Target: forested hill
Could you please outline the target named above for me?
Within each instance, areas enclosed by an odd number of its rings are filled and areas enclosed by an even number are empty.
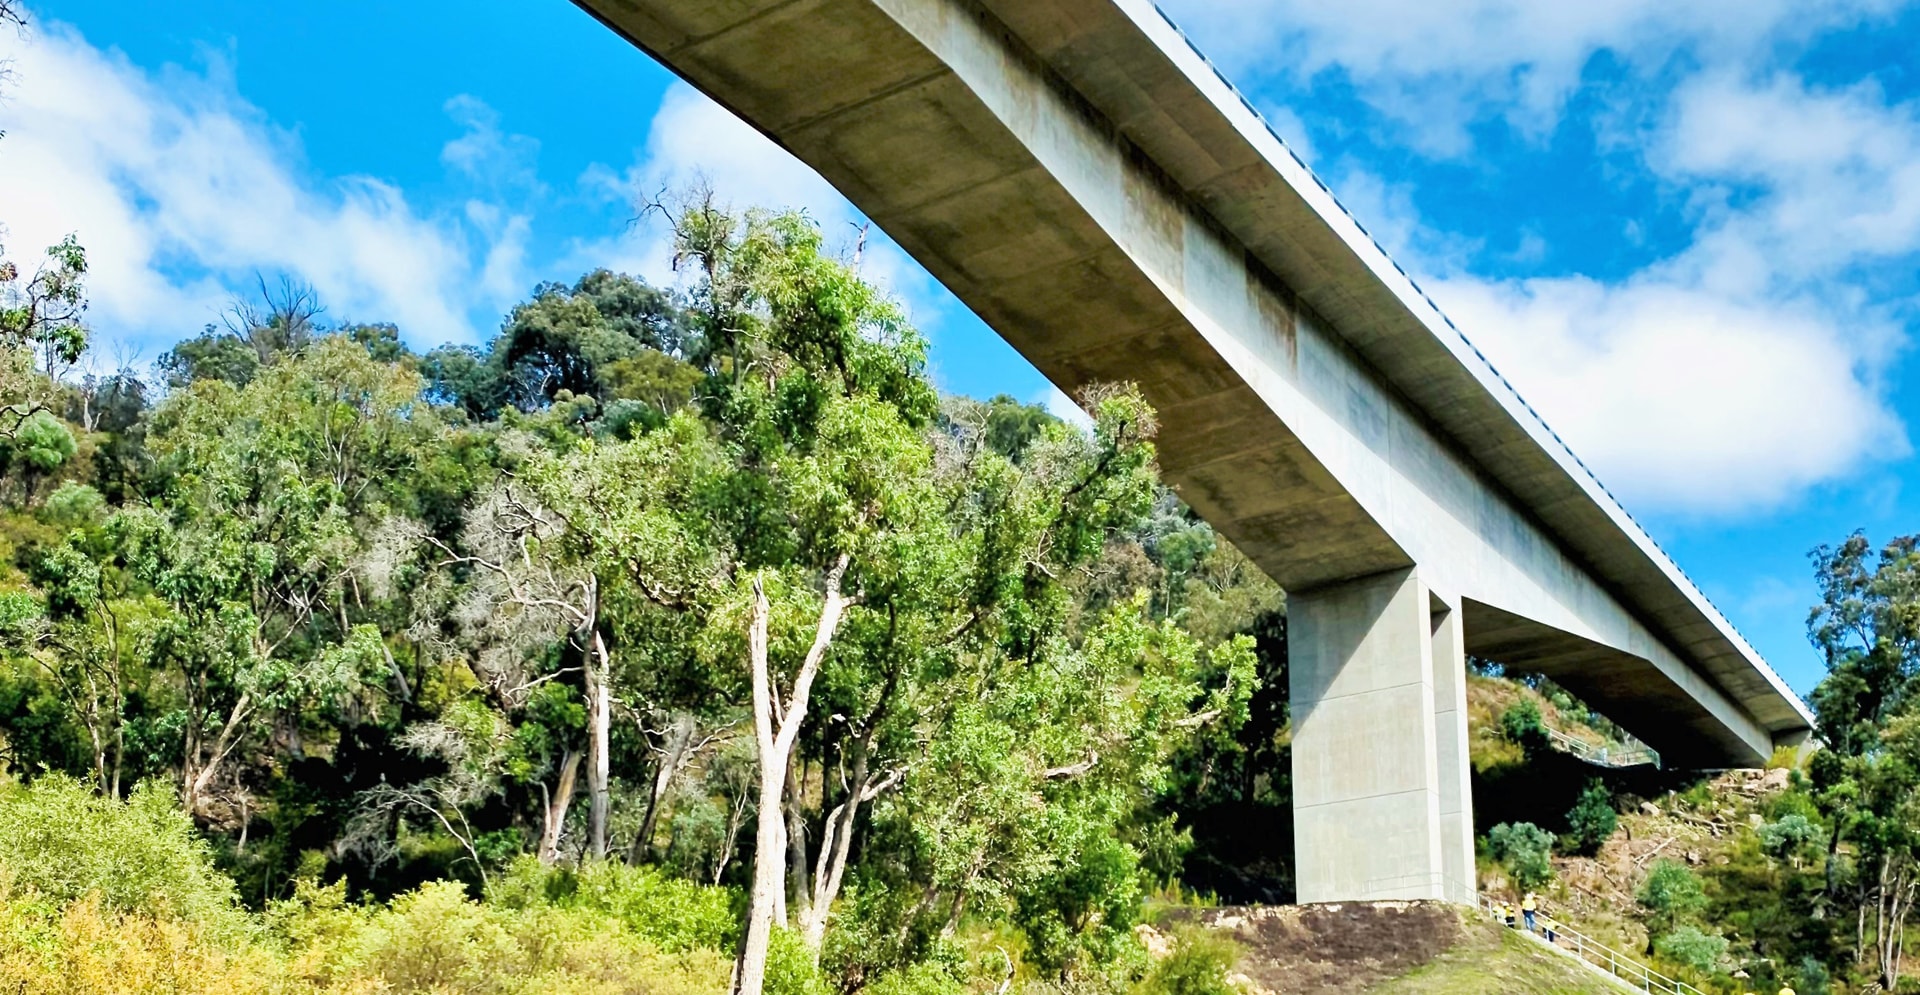
[[[1284,595],[1157,481],[1154,412],[1126,383],[1089,389],[1074,424],[1013,400],[942,396],[927,373],[925,340],[799,213],[727,210],[695,194],[665,212],[681,282],[669,290],[604,270],[534,291],[485,346],[412,351],[395,326],[335,321],[306,287],[272,282],[144,369],[86,373],[85,251],[71,238],[37,261],[0,263],[0,944],[0,989],[77,991],[627,991],[917,995],[1228,995],[1235,953],[1217,937],[1178,934],[1154,956],[1134,928],[1171,905],[1292,899]],[[1919,889],[1920,542],[1899,538],[1877,552],[1857,535],[1813,558],[1823,597],[1809,628],[1831,671],[1815,695],[1824,749],[1781,756],[1775,793],[1729,817],[1709,784],[1684,772],[1605,769],[1554,748],[1555,739],[1604,750],[1621,732],[1550,684],[1476,661],[1474,755],[1483,885],[1497,896],[1535,888],[1704,990],[1792,978],[1802,991],[1899,989],[1911,901]],[[1685,863],[1616,836],[1704,817],[1733,843]]]
[[[922,961],[963,918],[984,916],[1017,931],[1027,960],[1052,971],[1112,961],[1145,892],[1176,877],[1204,827],[1285,809],[1280,593],[1156,482],[1153,412],[1124,384],[1087,392],[1088,426],[1067,425],[1033,405],[942,396],[927,377],[924,340],[795,213],[731,212],[692,198],[670,215],[687,285],[672,293],[608,271],[537,289],[486,346],[410,351],[393,325],[334,323],[304,287],[273,284],[143,370],[92,376],[41,363],[18,427],[0,446],[5,576],[0,579],[0,760],[16,780],[72,779],[108,799],[154,790],[176,798],[248,905],[262,909],[320,881],[376,901],[445,878],[479,895],[525,860],[557,868],[618,862],[749,896],[749,970],[780,923],[852,978]],[[1246,887],[1283,899],[1288,841],[1269,836],[1253,856],[1198,854],[1221,868],[1265,867]],[[43,314],[23,338],[50,340],[60,317]],[[85,263],[76,246],[64,279],[78,291]]]

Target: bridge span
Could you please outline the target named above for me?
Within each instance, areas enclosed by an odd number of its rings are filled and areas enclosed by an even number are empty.
[[[1472,902],[1474,874],[1464,668],[1468,653],[1545,673],[1628,728],[1674,766],[1750,766],[1810,735],[1811,713],[1570,451],[1149,0],[574,0],[594,16],[812,166],[1063,390],[1103,380],[1135,380],[1161,413],[1161,468],[1184,499],[1288,591],[1298,896],[1301,902],[1410,897]]]

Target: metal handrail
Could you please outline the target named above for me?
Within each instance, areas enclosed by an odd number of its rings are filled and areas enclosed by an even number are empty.
[[[1576,957],[1586,963],[1646,992],[1667,995],[1706,995],[1701,990],[1687,983],[1660,974],[1645,963],[1618,951],[1556,921],[1554,942],[1535,932],[1529,932],[1537,942],[1546,943],[1565,954]],[[1479,896],[1478,906],[1481,911],[1500,921],[1495,911],[1497,904],[1485,896]],[[1525,929],[1524,923],[1515,927]]]
[[[1649,764],[1659,768],[1662,763],[1657,752],[1643,744],[1631,743],[1618,747],[1597,747],[1556,730],[1549,728],[1547,732],[1550,742],[1581,759],[1604,766],[1617,767],[1626,767]]]

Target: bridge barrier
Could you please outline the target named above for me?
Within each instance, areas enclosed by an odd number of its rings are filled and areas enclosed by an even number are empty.
[[[1644,992],[1665,995],[1707,995],[1698,988],[1655,971],[1644,962],[1630,955],[1622,953],[1556,920],[1556,939],[1550,943],[1538,932],[1529,933],[1535,941],[1549,946],[1566,956],[1570,956],[1630,987]],[[1496,913],[1496,907],[1501,904],[1483,896],[1478,901],[1480,911],[1503,923]],[[1524,924],[1518,924],[1516,928],[1525,929]]]
[[[1546,729],[1550,742],[1558,749],[1590,763],[1598,765],[1619,768],[1652,764],[1657,769],[1662,768],[1659,754],[1651,748],[1639,743],[1630,743],[1617,747],[1597,747],[1553,729]]]

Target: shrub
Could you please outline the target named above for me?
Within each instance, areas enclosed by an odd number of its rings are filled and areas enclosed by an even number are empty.
[[[72,434],[59,419],[45,410],[34,412],[18,426],[11,440],[6,444],[11,455],[36,472],[47,473],[58,468],[74,456],[77,450],[77,444]]]
[[[950,964],[936,962],[923,962],[887,972],[865,990],[870,995],[965,995],[969,990],[963,978],[956,976]]]
[[[1784,859],[1793,859],[1803,848],[1824,836],[1824,832],[1806,816],[1796,813],[1789,813],[1775,821],[1761,825],[1757,831],[1762,849],[1771,856]]]
[[[458,882],[436,882],[398,898],[384,909],[326,908],[332,900],[323,898],[303,919],[329,920],[327,927],[305,930],[303,956],[295,958],[308,982],[352,992],[458,992],[467,995],[576,995],[640,991],[655,995],[719,995],[726,983],[729,959],[717,949],[666,954],[609,915],[589,909],[536,904],[520,907],[472,902]],[[790,988],[779,990],[779,995],[802,995]],[[822,988],[804,994],[822,995]]]
[[[1797,973],[1797,984],[1794,986],[1799,995],[1828,995],[1831,990],[1831,976],[1826,966],[1818,959],[1809,955],[1801,960]]]
[[[490,896],[507,904],[529,905],[531,897],[566,908],[593,910],[616,918],[634,932],[671,952],[700,949],[729,949],[734,945],[739,918],[734,909],[734,894],[730,889],[708,886],[669,876],[654,868],[607,861],[591,863],[577,870],[546,868],[530,855],[515,862],[508,871],[507,881]]]
[[[1614,810],[1611,793],[1602,780],[1595,778],[1582,791],[1575,805],[1567,814],[1569,829],[1566,837],[1573,852],[1590,856],[1598,852],[1600,847],[1615,831],[1617,824],[1617,814]]]
[[[1514,883],[1522,889],[1537,888],[1552,879],[1551,852],[1552,835],[1532,823],[1502,823],[1492,828],[1487,837],[1489,851],[1507,870]]]
[[[233,882],[213,866],[209,850],[166,788],[153,781],[139,786],[127,802],[101,797],[71,777],[50,774],[29,785],[0,789],[0,870],[13,888],[34,893],[60,906],[97,894],[103,913],[155,912],[193,924],[211,934],[228,938],[246,929],[246,916],[237,903]]]
[[[58,908],[44,901],[23,900],[20,895],[0,894],[0,992],[58,992],[67,995],[126,995],[130,993],[180,995],[225,995],[232,992],[258,993],[294,990],[280,981],[278,961],[260,950],[234,949],[211,938],[204,929],[187,920],[113,911],[105,907],[98,891]]]
[[[1671,962],[1693,968],[1704,973],[1713,972],[1728,949],[1729,942],[1726,938],[1705,932],[1695,926],[1685,925],[1676,928],[1658,938],[1654,944],[1656,953]]]
[[[1548,736],[1542,715],[1537,705],[1530,698],[1523,698],[1503,711],[1500,721],[1503,733],[1507,739],[1529,750],[1539,749],[1546,745]]]
[[[799,934],[784,928],[775,928],[771,935],[765,978],[765,995],[829,995],[830,988],[813,955]]]
[[[1656,937],[1673,930],[1680,924],[1705,908],[1707,899],[1699,878],[1686,866],[1671,860],[1659,860],[1653,865],[1636,898],[1649,912],[1649,934]]]
[[[1238,957],[1239,949],[1228,937],[1199,928],[1190,928],[1176,933],[1173,948],[1169,954],[1155,963],[1136,987],[1137,995],[1237,995],[1227,977]]]

